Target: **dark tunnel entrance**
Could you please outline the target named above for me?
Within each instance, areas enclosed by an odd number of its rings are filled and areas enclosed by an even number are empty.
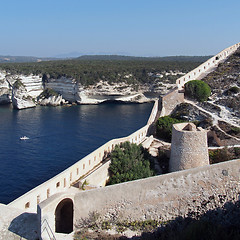
[[[57,233],[71,233],[73,230],[73,201],[70,199],[68,198],[63,200],[57,205],[55,213],[55,229]]]

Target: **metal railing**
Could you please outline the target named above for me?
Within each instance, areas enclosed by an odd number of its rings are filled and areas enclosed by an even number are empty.
[[[41,224],[41,235],[42,237],[42,233],[45,231],[46,231],[48,236],[50,240],[56,240],[56,239],[52,230],[47,220],[45,218]]]

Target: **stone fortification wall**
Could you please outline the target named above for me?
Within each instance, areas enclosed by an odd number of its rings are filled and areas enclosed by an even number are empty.
[[[102,164],[102,160],[108,155],[116,145],[126,141],[133,143],[139,144],[144,141],[147,135],[149,126],[151,125],[154,120],[157,113],[158,107],[158,101],[155,101],[153,108],[148,121],[146,125],[140,129],[130,135],[126,137],[111,140],[106,143],[82,159],[59,174],[47,181],[26,193],[12,202],[7,205],[24,210],[28,212],[37,212],[37,204],[45,200],[54,194],[66,191],[78,180],[81,178],[84,178],[88,180],[90,184],[94,184],[94,185],[98,182],[97,186],[103,186],[108,176],[106,169],[106,164],[100,171],[99,168]],[[91,172],[95,169],[97,169],[98,174]]]
[[[65,198],[71,198],[74,206],[74,225],[84,219],[88,219],[90,214],[94,212],[98,212],[103,220],[117,220],[137,220],[156,219],[166,221],[173,219],[180,216],[187,217],[189,213],[201,214],[211,209],[221,207],[227,202],[234,202],[239,199],[240,187],[239,183],[240,179],[240,160],[232,160],[232,161],[191,169],[134,181],[92,190],[79,192],[79,193],[68,195],[64,193],[53,196],[39,205],[38,214],[41,218],[38,227],[46,219],[54,232],[55,228],[55,210],[57,205]]]
[[[198,67],[193,70],[175,81],[177,85],[179,90],[181,90],[184,88],[184,84],[189,81],[192,80],[198,80],[205,76],[206,73],[210,72],[216,68],[220,62],[225,60],[226,59],[232,54],[240,47],[240,43],[237,43],[227,48],[220,52],[216,55],[205,62]]]
[[[172,134],[171,153],[169,167],[170,172],[194,168],[207,165],[209,164],[209,158],[207,140],[207,131],[200,128],[196,128],[196,126],[192,123],[181,123],[179,124],[174,124],[172,128]]]
[[[177,105],[184,102],[184,93],[179,91],[178,89],[175,89],[173,90],[161,97],[162,108],[161,111],[161,117],[165,116],[170,115]]]
[[[184,88],[184,84],[189,81],[192,80],[200,79],[206,75],[208,73],[214,70],[218,65],[221,61],[223,61],[236,51],[240,45],[240,43],[238,43],[226,49],[225,49],[196,68],[190,72],[176,80],[176,84],[179,88],[173,90],[161,97],[162,104],[161,117],[171,114],[175,107],[179,104],[183,102],[184,102],[184,92],[182,91]]]

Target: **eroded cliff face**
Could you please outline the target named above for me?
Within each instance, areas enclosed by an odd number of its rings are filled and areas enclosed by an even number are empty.
[[[9,84],[5,78],[5,74],[4,74],[0,72],[0,104],[6,104],[11,102],[11,90]]]
[[[54,106],[71,103],[84,104],[97,104],[106,101],[114,101],[133,102],[140,103],[152,101],[157,97],[157,94],[146,97],[143,92],[153,92],[153,86],[147,84],[138,86],[134,85],[130,85],[124,82],[111,84],[106,81],[101,81],[94,85],[85,87],[73,79],[63,77],[56,79],[49,78],[43,80],[41,76],[29,75],[30,76],[20,75],[9,75],[4,72],[0,72],[0,104],[12,103],[15,108],[19,109],[36,106],[36,104],[45,105],[50,105]],[[59,96],[52,96],[45,98],[39,98],[39,95],[46,89],[51,89],[56,92]],[[162,93],[163,89],[167,87],[157,89],[156,90]],[[16,89],[16,82],[18,86]]]
[[[12,89],[12,103],[14,107],[14,108],[18,109],[22,109],[29,108],[37,106],[36,105],[33,98],[28,94],[27,90],[23,84],[22,84],[20,80],[18,80],[13,84]]]

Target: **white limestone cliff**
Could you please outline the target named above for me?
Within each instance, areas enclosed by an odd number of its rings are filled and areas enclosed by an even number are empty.
[[[57,106],[62,105],[68,103],[61,97],[63,96],[59,95],[57,96],[50,96],[50,97],[39,100],[38,103],[43,106]]]
[[[22,80],[21,81],[25,87],[28,94],[30,96],[33,98],[35,98],[39,96],[42,92],[44,89],[42,79],[42,78],[43,77],[34,75],[30,74],[32,75],[26,76],[22,75],[18,77]]]
[[[0,79],[0,104],[4,104],[12,102],[11,101],[11,91],[8,86],[8,83],[5,81],[1,81]]]
[[[23,109],[27,108],[36,107],[36,105],[33,99],[27,92],[27,90],[20,80],[17,80],[14,84],[12,88],[12,103],[14,108],[19,109]]]
[[[130,85],[124,82],[113,84],[111,84],[106,81],[100,81],[96,84],[88,87],[82,85],[73,79],[63,77],[56,79],[49,78],[43,81],[41,76],[32,75],[26,76],[21,74],[17,75],[10,75],[4,72],[0,72],[0,104],[12,102],[15,108],[19,109],[36,106],[35,104],[56,106],[68,103],[89,104],[98,104],[107,101],[117,101],[141,103],[154,100],[154,97],[147,97],[142,93],[153,90],[151,85],[139,85],[141,86]],[[59,96],[52,96],[45,98],[38,99],[40,94],[47,88],[51,89],[56,92]],[[13,87],[16,81],[20,81],[24,87],[17,89]]]
[[[9,86],[9,84],[6,79],[4,73],[0,72],[0,104],[4,104],[12,102],[11,101],[11,90]]]

